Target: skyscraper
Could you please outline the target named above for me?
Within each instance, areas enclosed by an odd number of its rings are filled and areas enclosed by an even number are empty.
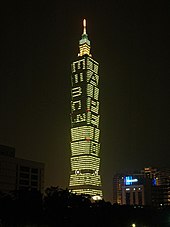
[[[103,196],[102,193],[101,181],[100,172],[100,147],[99,110],[99,77],[98,73],[99,67],[99,63],[94,60],[91,55],[90,50],[90,42],[87,35],[86,30],[86,21],[84,18],[83,23],[83,33],[81,38],[79,42],[79,46],[80,52],[77,59],[71,65],[71,133],[71,160],[70,158],[71,166],[69,189],[73,192],[79,194],[88,194],[94,198],[99,198]]]

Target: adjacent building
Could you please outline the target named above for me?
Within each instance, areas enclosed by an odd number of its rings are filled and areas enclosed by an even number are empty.
[[[147,167],[142,170],[138,173],[126,174],[128,173],[119,174],[115,174],[113,178],[113,203],[116,203],[122,205],[127,205],[150,206],[158,207],[163,206],[169,206],[170,204],[170,169],[160,169],[158,170],[157,168]]]
[[[92,58],[90,51],[90,42],[87,35],[86,30],[86,19],[83,22],[83,32],[81,40],[79,42],[79,47],[80,51],[77,58],[71,65],[71,133],[71,157],[70,159],[71,167],[69,185],[69,189],[73,192],[79,194],[87,194],[95,198],[103,197],[102,189],[100,171],[100,132],[99,121],[100,117],[99,112],[99,63]]]
[[[156,187],[152,187],[152,203],[155,207],[166,206],[170,206],[170,169],[168,168],[162,168],[157,171],[155,186]]]
[[[24,189],[27,190],[37,190],[43,192],[44,186],[44,170],[45,168],[44,163],[32,161],[15,157],[15,148],[7,146],[1,145],[0,146],[0,191],[5,192]]]
[[[116,174],[113,179],[113,203],[117,203],[121,205],[137,205],[141,206],[146,205],[151,205],[151,199],[148,195],[148,191],[149,193],[151,190],[151,182],[153,182],[149,179],[144,177],[144,175],[139,173],[135,173],[137,174]]]

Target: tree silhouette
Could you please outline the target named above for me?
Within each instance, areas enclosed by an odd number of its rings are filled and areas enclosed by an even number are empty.
[[[131,226],[134,221],[138,227],[143,226],[158,226],[169,227],[169,219],[170,207],[163,207],[159,209],[151,207],[137,207],[124,205],[112,204],[103,200],[92,202],[89,195],[78,195],[71,192],[67,189],[63,189],[59,187],[55,187],[51,186],[46,189],[43,195],[38,191],[22,190],[14,191],[7,193],[0,192],[0,226],[11,227],[21,226],[24,227],[29,224],[35,224],[39,227],[44,226],[50,227],[63,226],[75,227],[79,226],[83,227],[92,226],[105,227],[114,226],[118,227]]]

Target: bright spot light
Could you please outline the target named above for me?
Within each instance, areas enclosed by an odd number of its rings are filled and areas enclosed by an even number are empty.
[[[86,27],[86,19],[84,19],[83,22],[83,26]]]
[[[102,200],[101,196],[95,195],[97,196],[93,196],[92,199],[95,200]]]
[[[133,222],[132,227],[136,227],[136,223],[135,225]]]

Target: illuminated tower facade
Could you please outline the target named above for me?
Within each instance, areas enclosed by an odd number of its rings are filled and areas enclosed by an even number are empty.
[[[72,84],[71,93],[71,160],[70,158],[71,166],[69,188],[73,193],[82,194],[88,194],[94,198],[102,198],[101,180],[100,173],[100,139],[99,118],[100,120],[99,111],[99,77],[98,73],[99,67],[99,63],[92,59],[90,52],[90,42],[87,35],[86,30],[86,21],[84,18],[83,23],[83,32],[81,40],[79,42],[79,46],[80,52],[76,61],[73,62],[71,66],[71,86]]]

